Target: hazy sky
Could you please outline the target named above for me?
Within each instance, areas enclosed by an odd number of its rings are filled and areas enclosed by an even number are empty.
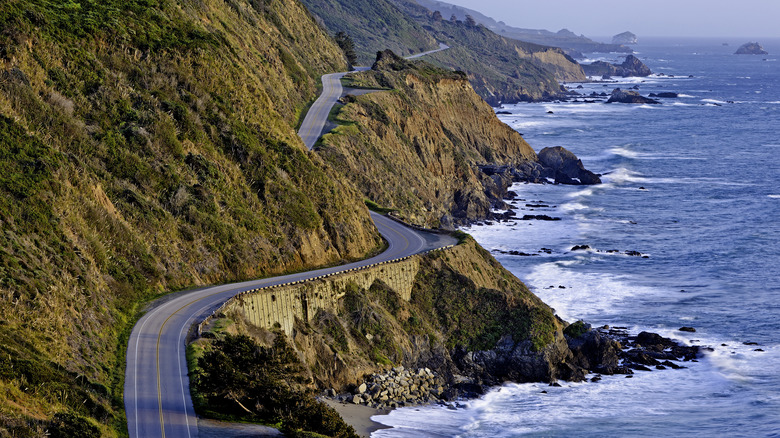
[[[447,3],[454,4],[476,10],[495,19],[516,27],[542,29],[554,31],[566,28],[578,34],[594,37],[609,36],[628,30],[640,36],[691,36],[740,37],[750,39],[773,37],[780,38],[780,0],[588,0],[440,0]]]

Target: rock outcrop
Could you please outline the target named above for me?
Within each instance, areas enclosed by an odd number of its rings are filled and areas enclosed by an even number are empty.
[[[637,36],[631,32],[627,31],[613,36],[612,40],[612,44],[624,45],[625,44],[637,44]]]
[[[633,55],[628,55],[622,64],[611,64],[604,61],[598,61],[591,64],[581,64],[585,73],[590,76],[598,76],[603,77],[608,76],[631,77],[631,76],[644,77],[651,75],[653,71]]]
[[[602,183],[599,176],[586,169],[580,160],[571,152],[560,146],[548,147],[541,150],[538,155],[540,164],[554,171],[554,179],[556,183],[565,184],[580,184],[589,185]]]
[[[618,103],[641,104],[660,104],[660,102],[656,100],[647,97],[641,96],[638,92],[629,90],[629,91],[622,90],[619,88],[615,88],[617,89],[613,90],[610,97],[606,103]]]
[[[749,42],[739,47],[735,54],[760,55],[765,55],[770,54],[757,42]]]

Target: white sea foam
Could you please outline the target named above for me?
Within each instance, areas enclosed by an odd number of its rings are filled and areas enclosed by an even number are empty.
[[[775,194],[771,195],[768,195],[769,198],[776,199],[780,199],[780,194]]]
[[[705,103],[709,103],[723,105],[727,104],[727,102],[725,101],[714,99],[702,99],[701,101]]]
[[[697,96],[685,94],[684,93],[680,93],[679,95],[678,93],[678,97],[683,98],[696,98]]]

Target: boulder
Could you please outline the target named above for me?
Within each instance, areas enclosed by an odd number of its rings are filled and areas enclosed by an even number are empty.
[[[653,99],[641,96],[638,92],[634,91],[626,91],[616,88],[612,93],[607,103],[618,103],[641,104],[658,104],[661,103]]]
[[[577,185],[579,184],[588,185],[601,183],[599,176],[584,168],[582,162],[571,152],[560,146],[548,147],[541,150],[538,155],[539,161],[544,167],[552,169],[556,183]]]
[[[735,53],[741,55],[745,54],[752,55],[765,55],[770,54],[757,42],[748,42],[740,47]]]

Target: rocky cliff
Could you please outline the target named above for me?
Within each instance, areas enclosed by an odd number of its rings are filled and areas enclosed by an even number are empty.
[[[0,11],[0,279],[0,436],[31,436],[75,424],[104,436],[126,433],[121,397],[124,356],[122,333],[129,331],[139,304],[170,290],[255,277],[362,257],[381,244],[358,192],[318,157],[307,152],[294,131],[295,122],[305,105],[316,96],[320,74],[346,68],[343,54],[298,2],[201,1],[189,2],[108,1],[73,3],[18,0],[4,3]]]
[[[420,61],[412,63],[401,59],[389,52],[380,55],[372,71],[353,74],[355,82],[367,87],[386,87],[394,90],[347,98],[337,117],[341,125],[324,137],[317,149],[319,154],[334,167],[350,177],[367,198],[385,207],[396,209],[401,216],[414,223],[429,226],[449,226],[489,217],[493,208],[503,208],[502,198],[512,181],[526,180],[540,182],[555,177],[555,171],[541,163],[537,155],[518,133],[497,119],[492,109],[472,89],[464,74],[442,70]]]

